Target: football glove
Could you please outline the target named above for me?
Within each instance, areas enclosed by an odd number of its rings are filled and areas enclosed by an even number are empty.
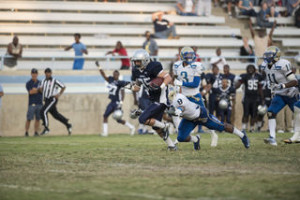
[[[285,84],[281,83],[279,84],[275,84],[272,86],[272,90],[277,90],[284,89],[285,88]]]

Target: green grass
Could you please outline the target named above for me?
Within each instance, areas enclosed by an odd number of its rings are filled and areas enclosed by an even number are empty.
[[[27,138],[16,137],[12,138],[0,138],[0,199],[18,200],[23,199],[31,199],[35,200],[46,199],[52,200],[59,199],[73,200],[94,199],[175,199],[273,199],[298,199],[300,195],[300,144],[286,145],[281,143],[276,147],[263,144],[262,139],[267,136],[267,132],[263,134],[250,134],[251,148],[247,150],[243,146],[239,138],[228,134],[219,134],[219,145],[214,148],[210,148],[210,135],[202,134],[201,151],[195,152],[191,143],[183,143],[179,145],[179,152],[166,152],[166,146],[158,136],[144,136],[112,135],[107,138],[102,138],[98,136],[71,136]],[[291,134],[278,134],[278,141],[291,136]]]

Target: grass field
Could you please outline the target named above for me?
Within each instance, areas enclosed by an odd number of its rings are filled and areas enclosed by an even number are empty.
[[[198,199],[202,200],[217,199],[299,199],[300,193],[300,144],[286,145],[280,142],[277,148],[263,144],[262,138],[266,137],[267,133],[262,134],[250,134],[251,148],[246,150],[239,139],[232,135],[222,133],[219,137],[219,145],[214,148],[210,148],[210,135],[203,133],[201,141],[201,151],[194,152],[191,143],[180,144],[177,152],[166,152],[166,145],[156,136],[144,136],[112,135],[107,138],[102,138],[98,136],[63,136],[57,137],[47,136],[35,138],[0,138],[0,200],[31,199],[37,200],[44,199],[74,199],[78,200],[89,199],[162,199],[174,200],[181,199]],[[278,141],[291,136],[291,134],[278,134]]]

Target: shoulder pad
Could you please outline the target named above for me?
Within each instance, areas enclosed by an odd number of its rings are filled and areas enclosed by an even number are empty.
[[[177,68],[182,65],[182,61],[178,61],[174,63],[173,66],[175,68]]]

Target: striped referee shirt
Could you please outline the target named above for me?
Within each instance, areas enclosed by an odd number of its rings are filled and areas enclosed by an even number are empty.
[[[52,77],[50,79],[46,79],[46,78],[42,80],[40,87],[41,88],[43,89],[43,99],[48,99],[57,95],[59,92],[58,88],[65,88],[65,85],[63,83]]]

